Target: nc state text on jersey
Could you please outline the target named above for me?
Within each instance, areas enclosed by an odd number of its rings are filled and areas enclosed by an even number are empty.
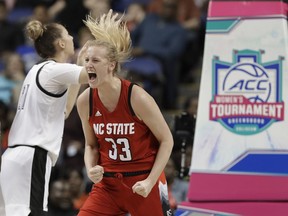
[[[95,134],[103,135],[106,131],[106,134],[111,135],[109,134],[122,135],[134,134],[135,132],[134,123],[107,123],[106,125],[103,123],[96,123],[98,124],[94,124],[93,127]]]

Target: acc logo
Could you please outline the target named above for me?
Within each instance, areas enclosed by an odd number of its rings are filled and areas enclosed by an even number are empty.
[[[244,135],[249,135],[258,133],[268,128],[275,121],[284,121],[284,104],[282,100],[282,60],[280,59],[272,62],[262,63],[261,58],[261,53],[256,51],[246,50],[234,52],[233,63],[229,63],[221,61],[217,58],[213,59],[213,82],[212,95],[213,97],[210,103],[210,120],[217,121],[233,133]]]

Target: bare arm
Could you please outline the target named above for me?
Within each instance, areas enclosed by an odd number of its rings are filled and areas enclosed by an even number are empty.
[[[85,67],[83,67],[80,73],[78,81],[79,84],[74,84],[69,86],[68,89],[68,95],[65,113],[65,118],[66,120],[69,116],[75,104],[76,99],[79,93],[79,90],[81,86],[81,84],[87,84],[89,79],[88,74],[86,71]],[[80,51],[77,58],[77,65],[82,66],[84,65],[84,56],[86,49],[87,51],[87,46],[84,45],[82,49]]]
[[[78,98],[77,103],[77,107],[78,113],[80,117],[85,138],[85,145],[84,160],[88,176],[94,183],[97,183],[102,180],[104,171],[103,167],[102,167],[98,165],[97,164],[99,157],[97,142],[94,132],[89,123],[89,88],[87,88]]]
[[[67,92],[68,96],[67,94],[67,100],[65,114],[65,118],[66,120],[69,116],[75,104],[76,98],[77,98],[80,87],[80,84],[71,84],[68,88]]]
[[[173,137],[171,131],[164,118],[158,106],[152,97],[140,87],[134,86],[133,88],[131,102],[134,111],[139,118],[142,119],[156,137],[160,144],[160,145],[154,164],[148,178],[138,184],[136,183],[133,187],[133,191],[146,198],[157,181],[160,175],[164,169],[168,160],[169,160],[172,151],[173,145]]]
[[[86,72],[85,68],[83,68],[80,73],[79,80],[79,84],[72,84],[68,87],[67,94],[67,100],[65,114],[65,118],[66,120],[69,116],[75,104],[75,102],[79,93],[79,90],[81,86],[81,84],[88,83],[88,75]]]
[[[81,49],[78,54],[77,59],[77,65],[82,66],[84,65],[84,56],[88,47],[87,47],[86,43]],[[87,84],[89,80],[88,74],[84,66],[83,69],[81,71],[79,78],[79,83],[82,84]]]

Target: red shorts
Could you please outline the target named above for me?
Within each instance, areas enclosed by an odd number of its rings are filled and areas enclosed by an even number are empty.
[[[118,178],[110,177],[104,177],[100,183],[94,185],[92,190],[88,198],[80,210],[78,216],[124,216],[128,213],[135,216],[148,216],[146,215],[164,216],[162,215],[168,216],[172,215],[168,199],[168,194],[167,185],[164,173],[162,173],[158,181],[152,189],[149,195],[145,198],[137,194],[132,192],[132,186],[138,181],[145,179],[149,174],[144,174],[135,176]]]

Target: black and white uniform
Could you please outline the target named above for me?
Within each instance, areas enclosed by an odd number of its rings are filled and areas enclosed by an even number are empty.
[[[5,216],[6,214],[5,215],[4,201],[2,193],[1,184],[0,185],[0,216]],[[1,176],[1,172],[0,174]]]
[[[74,64],[60,63],[52,61],[46,61],[32,67],[25,79],[22,88],[18,103],[17,111],[9,134],[8,143],[8,148],[4,153],[2,157],[1,173],[0,177],[6,212],[6,216],[28,216],[29,214],[35,216],[42,216],[47,212],[48,192],[48,186],[50,178],[51,168],[55,164],[59,154],[63,135],[67,97],[66,92],[69,84],[78,84],[79,78],[82,67]]]

